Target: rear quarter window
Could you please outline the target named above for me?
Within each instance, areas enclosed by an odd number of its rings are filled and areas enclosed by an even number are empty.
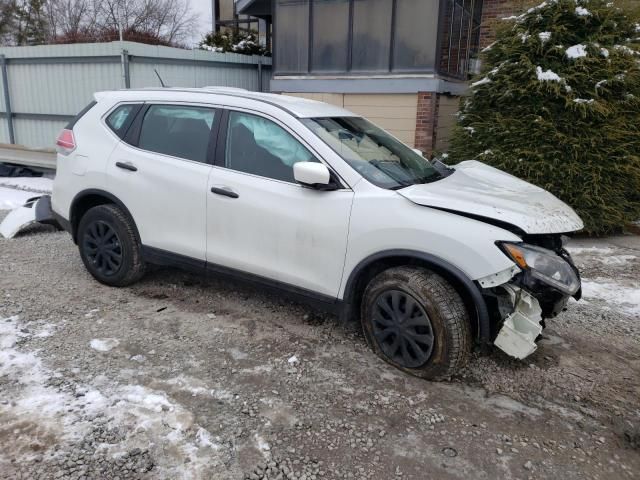
[[[135,116],[141,107],[141,104],[126,104],[118,107],[112,112],[110,113],[106,119],[106,124],[118,137],[123,139]]]

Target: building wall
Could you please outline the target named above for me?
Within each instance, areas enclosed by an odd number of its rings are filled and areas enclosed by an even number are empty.
[[[339,106],[365,117],[377,125],[391,133],[405,143],[412,147],[415,143],[417,110],[418,106],[418,96],[414,94],[351,94],[329,93],[284,93],[288,95],[321,101]]]
[[[456,96],[452,96],[440,95],[439,99],[438,112],[436,127],[435,150],[442,152],[447,151],[452,132],[457,119],[456,115],[459,109],[460,97]]]

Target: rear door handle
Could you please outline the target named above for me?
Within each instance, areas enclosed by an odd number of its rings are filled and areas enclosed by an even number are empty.
[[[134,172],[138,171],[137,170],[137,167],[136,167],[132,164],[128,162],[116,162],[116,166],[122,169],[128,170]]]
[[[238,194],[227,187],[212,187],[210,192],[220,195],[226,196],[232,198],[239,198]]]

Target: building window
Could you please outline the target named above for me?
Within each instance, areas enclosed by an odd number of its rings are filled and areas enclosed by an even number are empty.
[[[312,71],[323,72],[343,72],[347,70],[348,50],[345,46],[349,44],[349,0],[312,0]]]
[[[391,31],[391,25],[393,2],[389,0],[354,0],[353,21],[352,60],[351,69],[356,72],[371,72],[388,71],[389,67]]]
[[[482,0],[443,0],[443,11],[441,27],[439,67],[439,72],[444,75],[465,80],[468,76],[469,58],[477,53],[479,42],[479,35],[482,5]]]
[[[438,2],[421,0],[397,0],[395,18],[395,32],[393,70],[410,71],[432,69],[435,61],[435,47],[437,35],[438,18]]]
[[[284,73],[298,73],[307,72],[309,67],[308,57],[309,49],[309,36],[310,4],[309,0],[277,0],[276,7],[276,17],[278,25],[274,28],[275,38],[275,55],[278,65],[278,71]]]
[[[465,80],[469,77],[469,59],[477,53],[483,0],[275,0],[275,75],[345,74],[406,73],[438,73],[446,77]]]

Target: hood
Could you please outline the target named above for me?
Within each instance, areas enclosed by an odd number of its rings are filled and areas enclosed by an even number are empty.
[[[477,161],[466,161],[452,167],[456,171],[444,179],[431,183],[415,185],[396,191],[401,195],[417,204],[499,221],[516,226],[528,234],[542,234],[565,233],[583,229],[583,222],[573,209],[547,191],[499,170]]]

